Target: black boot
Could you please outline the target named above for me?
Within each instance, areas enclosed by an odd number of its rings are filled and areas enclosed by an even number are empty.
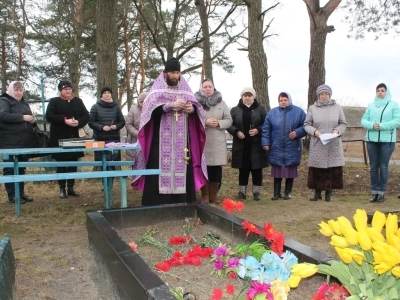
[[[326,202],[330,202],[333,201],[332,195],[332,191],[330,190],[331,191],[326,191],[325,194],[325,200]]]
[[[284,200],[288,200],[292,198],[292,191],[293,183],[294,179],[292,178],[287,178],[285,182],[285,193]]]
[[[281,186],[282,178],[274,178],[274,193],[272,198],[270,199],[273,200],[277,200],[281,198],[282,198],[281,193]]]
[[[322,199],[321,192],[321,190],[315,190],[315,192],[314,196],[310,198],[310,201],[319,201],[317,200]]]
[[[59,197],[63,199],[64,199],[68,197],[66,193],[65,187],[61,188],[60,186],[60,190]]]
[[[67,192],[68,194],[68,196],[73,196],[78,197],[79,195],[79,193],[75,192],[73,186],[68,186]]]
[[[372,203],[377,201],[378,195],[379,194],[371,194],[370,202]]]

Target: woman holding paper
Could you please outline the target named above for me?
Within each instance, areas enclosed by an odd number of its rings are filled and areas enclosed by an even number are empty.
[[[266,117],[262,129],[262,133],[261,144],[264,150],[269,151],[269,161],[271,165],[271,175],[274,179],[274,191],[272,200],[277,200],[282,198],[281,191],[281,187],[282,179],[285,178],[285,184],[284,199],[288,200],[292,198],[292,190],[294,178],[298,176],[297,167],[300,165],[302,153],[302,143],[301,139],[306,135],[304,128],[304,123],[306,115],[303,109],[292,104],[292,99],[289,93],[281,92],[278,96],[278,100],[279,106],[271,110]]]
[[[345,132],[347,125],[343,111],[341,107],[335,100],[331,99],[332,91],[328,85],[322,85],[317,88],[317,99],[314,104],[309,107],[307,116],[303,127],[310,136],[310,147],[308,163],[309,169],[307,186],[311,189],[314,189],[315,193],[309,200],[316,201],[323,198],[321,194],[324,189],[325,192],[325,201],[329,202],[332,201],[332,189],[343,189],[343,173],[342,168],[344,165],[344,159],[342,143],[340,136]],[[327,133],[334,134],[322,143],[321,138],[325,137]]]
[[[376,96],[374,102],[369,104],[361,120],[362,126],[367,130],[365,140],[367,143],[367,148],[370,164],[370,169],[371,195],[370,202],[383,202],[389,175],[389,161],[395,147],[396,137],[396,128],[400,126],[400,111],[399,106],[396,101],[392,101],[390,91],[385,84],[381,83],[376,88]]]

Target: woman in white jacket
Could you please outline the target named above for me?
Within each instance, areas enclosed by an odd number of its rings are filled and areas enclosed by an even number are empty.
[[[202,188],[202,201],[205,202],[220,203],[220,201],[217,197],[218,188],[222,180],[222,166],[227,164],[227,151],[225,130],[232,125],[232,118],[228,107],[222,99],[221,93],[215,90],[212,80],[204,79],[201,84],[200,90],[194,94],[196,98],[202,106],[205,112],[206,137],[205,154],[207,165],[208,177],[209,183]]]

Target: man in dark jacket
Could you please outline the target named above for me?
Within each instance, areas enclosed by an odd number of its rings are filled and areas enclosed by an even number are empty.
[[[23,98],[23,84],[17,80],[9,84],[7,92],[1,95],[0,100],[0,139],[1,137],[0,149],[13,149],[33,147],[33,139],[34,135],[33,124],[35,121],[30,108]],[[5,187],[8,195],[8,199],[10,203],[15,203],[15,183],[5,183]],[[28,196],[24,193],[24,182],[20,182],[21,200],[21,204],[33,201],[33,198]],[[3,168],[3,176],[14,175],[14,168]],[[29,156],[20,156],[18,160],[23,162],[28,161]],[[25,175],[25,168],[19,168],[19,175]],[[4,162],[14,162],[14,158],[10,157],[9,159],[5,159]]]

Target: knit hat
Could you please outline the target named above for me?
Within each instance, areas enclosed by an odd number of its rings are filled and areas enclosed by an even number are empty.
[[[147,97],[148,93],[144,92],[142,92],[138,97],[138,103],[140,103],[144,102],[145,98]]]
[[[58,85],[58,89],[60,92],[64,89],[69,87],[72,88],[72,85],[70,81],[65,80],[61,80]]]
[[[241,96],[242,98],[243,94],[247,93],[251,93],[254,97],[254,98],[256,97],[256,93],[254,89],[251,87],[245,87],[241,92]]]
[[[332,96],[332,90],[329,86],[324,84],[325,85],[321,85],[317,88],[316,93],[319,98],[319,95],[324,92],[329,93],[330,96]]]
[[[180,73],[181,68],[180,63],[176,58],[173,57],[166,61],[165,66],[164,72],[168,72],[179,71]]]
[[[112,94],[112,88],[107,86],[104,86],[101,90],[101,97],[104,93],[104,92],[108,91],[109,92]]]

